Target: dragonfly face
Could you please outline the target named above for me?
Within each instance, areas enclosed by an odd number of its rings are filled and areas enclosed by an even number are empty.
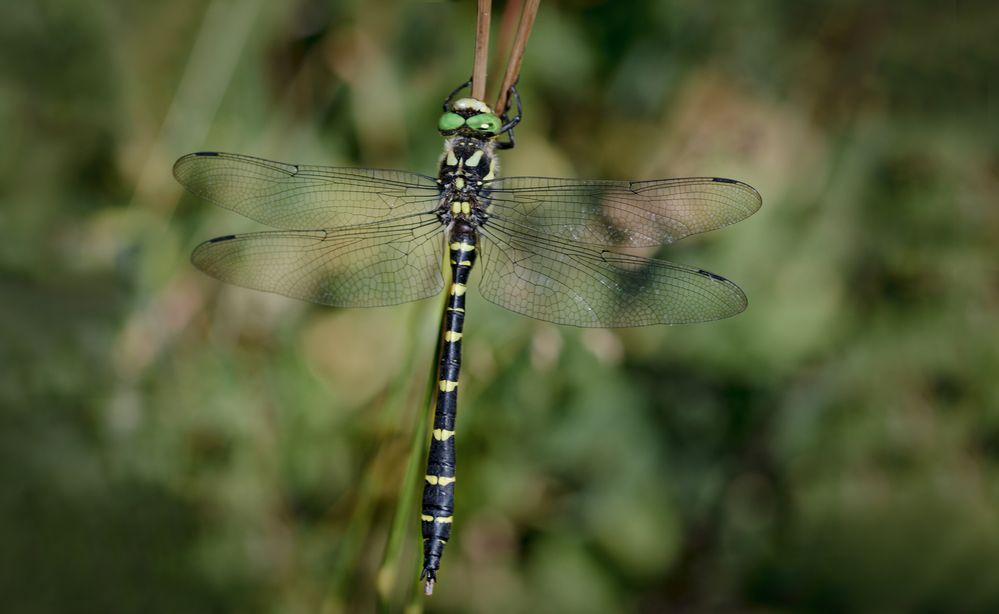
[[[447,140],[436,177],[401,171],[286,164],[242,155],[210,152],[185,155],[174,164],[174,177],[192,193],[277,230],[219,237],[197,247],[190,258],[198,268],[222,281],[332,306],[365,307],[389,305],[436,296],[446,287],[441,268],[443,249],[448,249],[451,275],[443,324],[437,402],[423,497],[424,577],[432,588],[452,525],[455,481],[454,435],[467,284],[474,263],[483,261],[479,292],[489,301],[526,316],[565,325],[587,327],[623,327],[701,322],[733,316],[746,308],[746,296],[732,281],[701,269],[627,254],[620,249],[657,246],[739,222],[761,207],[761,196],[750,186],[734,180],[708,177],[637,181],[578,180],[537,177],[498,178],[496,150],[513,147],[512,129],[521,117],[519,97],[512,91],[517,113],[513,120],[495,113],[479,100],[454,98],[466,83],[448,97],[437,127]]]
[[[471,98],[462,98],[453,102],[438,121],[438,128],[443,136],[448,137],[456,134],[481,139],[494,139],[501,133],[504,123],[501,118],[494,114],[490,107],[481,101]]]

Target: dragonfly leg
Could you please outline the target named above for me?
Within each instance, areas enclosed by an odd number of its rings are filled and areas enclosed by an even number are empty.
[[[458,86],[449,94],[445,100],[443,106],[443,110],[448,113],[451,109],[451,104],[455,96],[464,89],[470,86],[472,82],[471,76],[469,79]]]
[[[514,134],[512,128],[506,132],[507,140],[505,141],[496,141],[496,148],[502,150],[506,150],[511,149],[515,147],[515,143]]]
[[[501,133],[509,131],[518,124],[522,119],[523,112],[522,107],[522,101],[514,83],[510,88],[506,107],[501,114],[504,124],[499,132]],[[516,115],[511,119],[507,118],[512,104],[516,107]]]
[[[505,133],[509,137],[507,141],[497,142],[497,148],[504,150],[514,148],[515,144],[513,129],[522,119],[523,112],[521,99],[516,87],[516,83],[510,87],[507,105],[501,116],[504,123],[499,132],[501,134]],[[511,120],[508,116],[510,109],[512,103],[516,108],[516,114]]]

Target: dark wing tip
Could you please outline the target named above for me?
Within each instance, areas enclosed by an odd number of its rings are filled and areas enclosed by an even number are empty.
[[[750,192],[753,198],[754,205],[749,213],[749,215],[756,212],[762,205],[762,197],[754,187],[744,182],[728,178],[718,177],[711,177],[712,182],[739,186]]]
[[[705,270],[699,269],[697,272],[700,274],[717,281],[725,282],[729,282],[729,280],[721,276]],[[221,238],[215,240],[220,240],[224,238],[220,237]]]
[[[205,256],[212,254],[212,246],[222,243],[244,238],[243,235],[230,234],[213,238],[202,242],[191,252],[190,261],[195,267],[212,276],[221,279],[217,274],[214,274],[206,268]]]
[[[203,265],[203,259],[207,249],[212,245],[235,239],[237,235],[225,235],[204,241],[196,246],[190,255],[189,260],[195,267],[204,272],[208,273]]]
[[[187,154],[177,159],[172,168],[173,175],[178,182],[186,186],[183,176],[183,168],[187,163],[193,159],[203,157],[218,157],[224,155],[222,152],[206,151],[201,151]]]
[[[748,298],[744,291],[738,285],[727,278],[703,269],[697,269],[696,273],[713,281],[722,284],[726,289],[715,297],[725,303],[729,310],[714,317],[709,318],[700,321],[710,321],[730,318],[743,312],[748,308]]]

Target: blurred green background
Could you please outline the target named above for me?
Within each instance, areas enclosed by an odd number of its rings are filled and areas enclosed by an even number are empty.
[[[526,319],[471,296],[459,417],[458,515],[437,591],[422,607],[440,612],[787,611],[999,611],[999,119],[999,4],[987,2],[908,3],[680,0],[667,2],[543,2],[520,80],[526,113],[503,173],[626,179],[706,174],[739,178],[761,191],[765,207],[745,223],[664,249],[660,256],[724,274],[746,289],[751,307],[737,318],[704,325],[607,331],[562,328]],[[39,0],[0,7],[0,608],[5,612],[359,612],[412,605],[420,546],[416,506],[399,505],[414,429],[428,414],[424,389],[436,342],[439,301],[370,310],[335,310],[220,284],[191,268],[187,254],[203,239],[258,226],[185,195],[171,177],[172,161],[191,150],[219,149],[302,163],[391,167],[433,174],[442,143],[435,129],[441,98],[470,73],[475,4],[232,0],[154,2]],[[393,520],[401,510],[405,532],[398,558],[385,555]]]

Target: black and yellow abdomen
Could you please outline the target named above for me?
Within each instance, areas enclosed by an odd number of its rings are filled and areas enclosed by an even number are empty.
[[[422,533],[424,541],[424,563],[421,578],[426,579],[428,592],[432,589],[442,554],[453,524],[455,478],[455,427],[467,285],[470,272],[476,258],[477,239],[475,229],[466,221],[459,219],[454,222],[449,237],[449,254],[452,276],[444,317],[443,335],[438,373],[437,400],[423,493],[421,516]]]

